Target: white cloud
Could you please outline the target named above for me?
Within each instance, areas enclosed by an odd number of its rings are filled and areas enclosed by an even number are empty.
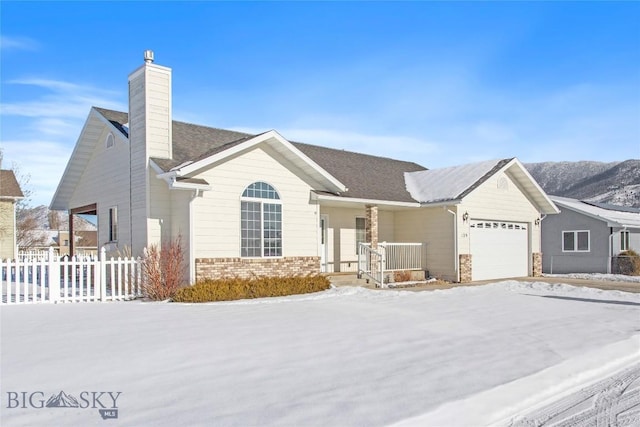
[[[32,98],[0,103],[0,114],[3,118],[2,146],[4,154],[5,165],[16,164],[23,174],[30,175],[29,187],[33,190],[32,205],[49,204],[64,170],[91,106],[98,106],[123,110],[123,103],[118,101],[119,93],[91,86],[57,80],[37,78],[26,78],[5,82],[11,85],[22,85],[36,88],[36,94]],[[5,117],[12,117],[11,121]]]
[[[39,49],[39,43],[31,38],[25,37],[11,37],[4,35],[0,35],[0,50],[6,51],[11,50],[18,50],[35,51]]]

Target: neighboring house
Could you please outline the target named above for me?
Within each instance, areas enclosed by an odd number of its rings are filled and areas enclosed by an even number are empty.
[[[129,75],[129,114],[92,107],[51,204],[52,209],[69,210],[71,230],[75,214],[97,214],[98,244],[114,251],[128,247],[138,256],[147,245],[182,236],[191,281],[205,277],[297,274],[358,271],[358,244],[368,242],[375,248],[379,242],[421,243],[426,249],[424,268],[434,276],[454,281],[463,281],[541,274],[539,219],[543,215],[557,213],[557,209],[517,159],[506,159],[431,171],[418,164],[288,141],[274,130],[253,135],[172,121],[171,68],[155,65],[149,52],[145,52],[145,63]]]
[[[20,251],[21,256],[42,255],[52,248],[57,256],[65,256],[70,254],[70,247],[69,230],[63,230],[37,229],[31,231],[37,234],[42,243]],[[93,255],[97,254],[97,230],[83,230],[75,232],[74,246],[76,255]]]
[[[581,201],[564,197],[550,196],[562,213],[543,219],[542,226],[543,273],[611,273],[611,258],[628,249],[640,250],[640,209]]]
[[[11,259],[15,258],[17,254],[16,235],[16,202],[25,197],[18,183],[14,173],[10,170],[0,170],[0,259]]]

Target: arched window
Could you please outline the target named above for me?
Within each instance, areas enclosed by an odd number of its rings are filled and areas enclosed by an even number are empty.
[[[277,257],[282,256],[282,207],[279,194],[271,185],[263,182],[255,182],[247,187],[242,194],[241,201],[241,257]]]

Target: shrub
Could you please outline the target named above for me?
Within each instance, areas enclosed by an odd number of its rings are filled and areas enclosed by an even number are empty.
[[[164,241],[160,247],[156,243],[145,249],[142,264],[142,291],[145,296],[154,300],[164,300],[172,298],[178,290],[184,281],[186,267],[184,260],[184,254],[181,235],[172,240]]]
[[[640,276],[640,255],[633,250],[622,251],[617,257],[614,257],[614,264],[613,269],[614,273],[637,276]]]
[[[222,301],[268,297],[283,296],[316,292],[322,291],[330,288],[330,282],[326,277],[318,275],[311,276],[275,277],[258,277],[251,279],[234,278],[213,280],[209,279],[199,282],[192,286],[180,289],[172,299],[176,302],[199,302]]]
[[[412,277],[411,272],[412,271],[403,270],[405,271],[398,271],[394,272],[394,282],[406,282],[410,281]]]

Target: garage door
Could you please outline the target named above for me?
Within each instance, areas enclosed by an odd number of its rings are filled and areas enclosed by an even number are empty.
[[[470,227],[470,240],[471,248],[472,280],[484,280],[528,276],[528,232],[526,224],[500,221],[484,221],[472,220]]]

